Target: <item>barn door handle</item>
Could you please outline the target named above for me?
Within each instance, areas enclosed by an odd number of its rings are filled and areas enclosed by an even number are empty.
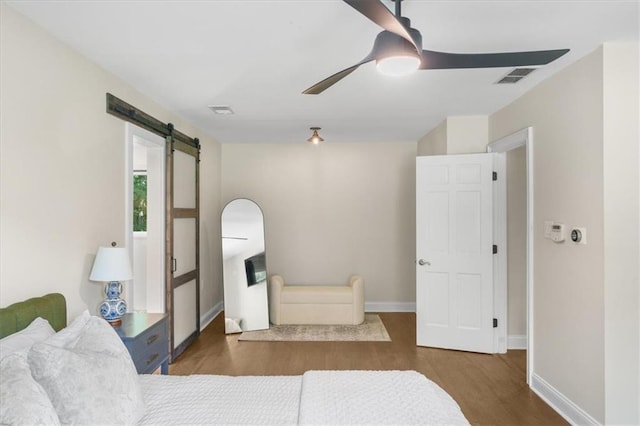
[[[425,259],[420,259],[419,258],[418,263],[420,266],[424,266],[425,265],[429,266],[432,264],[428,261],[423,260]]]
[[[172,268],[171,272],[173,272],[177,271],[177,260],[176,258],[172,258]]]

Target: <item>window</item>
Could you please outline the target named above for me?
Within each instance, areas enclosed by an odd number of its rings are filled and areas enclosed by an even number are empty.
[[[133,232],[147,232],[147,178],[146,171],[143,172],[135,172],[133,178]]]

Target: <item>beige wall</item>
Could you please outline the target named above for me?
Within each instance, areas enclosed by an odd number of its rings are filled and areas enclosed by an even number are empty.
[[[639,127],[639,48],[638,44],[604,44],[604,141],[603,145],[605,256],[604,270],[605,286],[605,420],[607,424],[640,424],[640,327],[639,311],[640,277],[638,258],[640,252],[638,234],[640,218],[638,190],[640,162],[638,158],[640,140]]]
[[[446,118],[447,126],[447,154],[457,154],[480,153],[486,152],[486,147],[489,141],[488,136],[488,116],[454,116]]]
[[[269,274],[282,274],[286,282],[305,284],[345,284],[350,274],[360,274],[365,278],[365,302],[388,302],[415,304],[415,143],[356,143],[334,144],[328,142],[318,146],[302,142],[298,144],[222,144],[222,171],[223,202],[244,196],[260,204],[265,216],[267,261]]]
[[[63,293],[67,298],[70,318],[87,308],[94,314],[103,295],[101,285],[87,280],[97,248],[114,240],[125,245],[125,139],[124,122],[105,112],[105,93],[110,92],[162,120],[174,123],[178,129],[202,141],[202,275],[201,309],[205,312],[222,299],[218,212],[219,208],[220,180],[219,174],[220,150],[219,144],[46,33],[2,2],[0,49],[1,95],[0,222],[0,305],[4,306],[22,299],[54,291]]]
[[[422,138],[418,141],[417,154],[418,156],[437,155],[443,155],[447,154],[447,121],[446,119]]]
[[[638,323],[637,239],[638,217],[637,197],[638,190],[637,163],[638,126],[637,109],[637,45],[621,50],[606,45],[542,83],[519,99],[490,117],[490,139],[496,139],[528,126],[534,129],[533,160],[534,186],[534,359],[533,372],[599,422],[637,423],[638,356],[631,360],[622,348],[624,334],[633,347],[637,349]],[[570,227],[586,227],[588,235],[588,245],[577,245],[569,241],[558,245],[543,237],[544,220],[556,220]],[[616,405],[610,400],[626,390],[632,393]],[[623,259],[611,261],[610,256],[616,256],[624,249],[632,250]],[[614,362],[623,359],[629,362],[625,365]],[[614,307],[614,300],[625,302]],[[623,205],[623,197],[631,198]],[[617,382],[608,381],[615,376]]]
[[[534,127],[533,161],[534,185],[534,296],[533,317],[535,354],[533,372],[542,378],[600,422],[604,421],[604,324],[603,245],[602,108],[602,50],[599,49],[541,84],[490,118],[490,139],[496,139],[528,126]],[[568,242],[557,244],[543,237],[543,224],[545,220],[559,221],[569,226],[587,227],[589,244],[577,246]]]
[[[486,152],[486,148],[488,143],[488,116],[453,116],[447,118],[441,123],[418,141],[417,156],[456,154],[481,153]]]
[[[508,253],[507,278],[508,306],[508,320],[507,335],[512,336],[527,336],[526,320],[526,242],[527,216],[526,212],[527,206],[526,200],[527,194],[526,169],[526,147],[522,146],[506,153],[507,171],[507,244]]]

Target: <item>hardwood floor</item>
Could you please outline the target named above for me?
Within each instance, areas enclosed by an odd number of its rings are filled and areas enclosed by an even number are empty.
[[[526,383],[526,351],[510,351],[506,354],[491,355],[417,347],[415,343],[415,313],[381,313],[380,316],[391,338],[392,342],[238,342],[238,335],[224,335],[223,314],[219,315],[201,334],[198,340],[187,349],[169,368],[169,374],[176,375],[202,374],[245,375],[299,375],[308,370],[346,369],[367,370],[414,370],[419,371],[442,387],[457,401],[468,420],[475,425],[566,425],[566,421],[529,389]]]

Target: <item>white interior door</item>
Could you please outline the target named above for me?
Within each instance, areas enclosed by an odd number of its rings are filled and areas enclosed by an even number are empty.
[[[494,353],[493,289],[493,154],[467,154],[469,155],[427,156],[417,158],[416,207],[417,245],[416,280],[417,345],[489,353]]]
[[[169,278],[167,298],[170,305],[171,319],[170,333],[172,354],[172,359],[178,356],[199,334],[199,244],[199,203],[198,199],[199,159],[199,150],[190,144],[168,137],[168,142],[171,146],[168,153],[168,168],[171,172],[166,176],[170,182],[171,195],[169,197],[168,208],[170,212],[168,224],[168,234],[171,240],[169,253],[170,263],[167,274]]]

